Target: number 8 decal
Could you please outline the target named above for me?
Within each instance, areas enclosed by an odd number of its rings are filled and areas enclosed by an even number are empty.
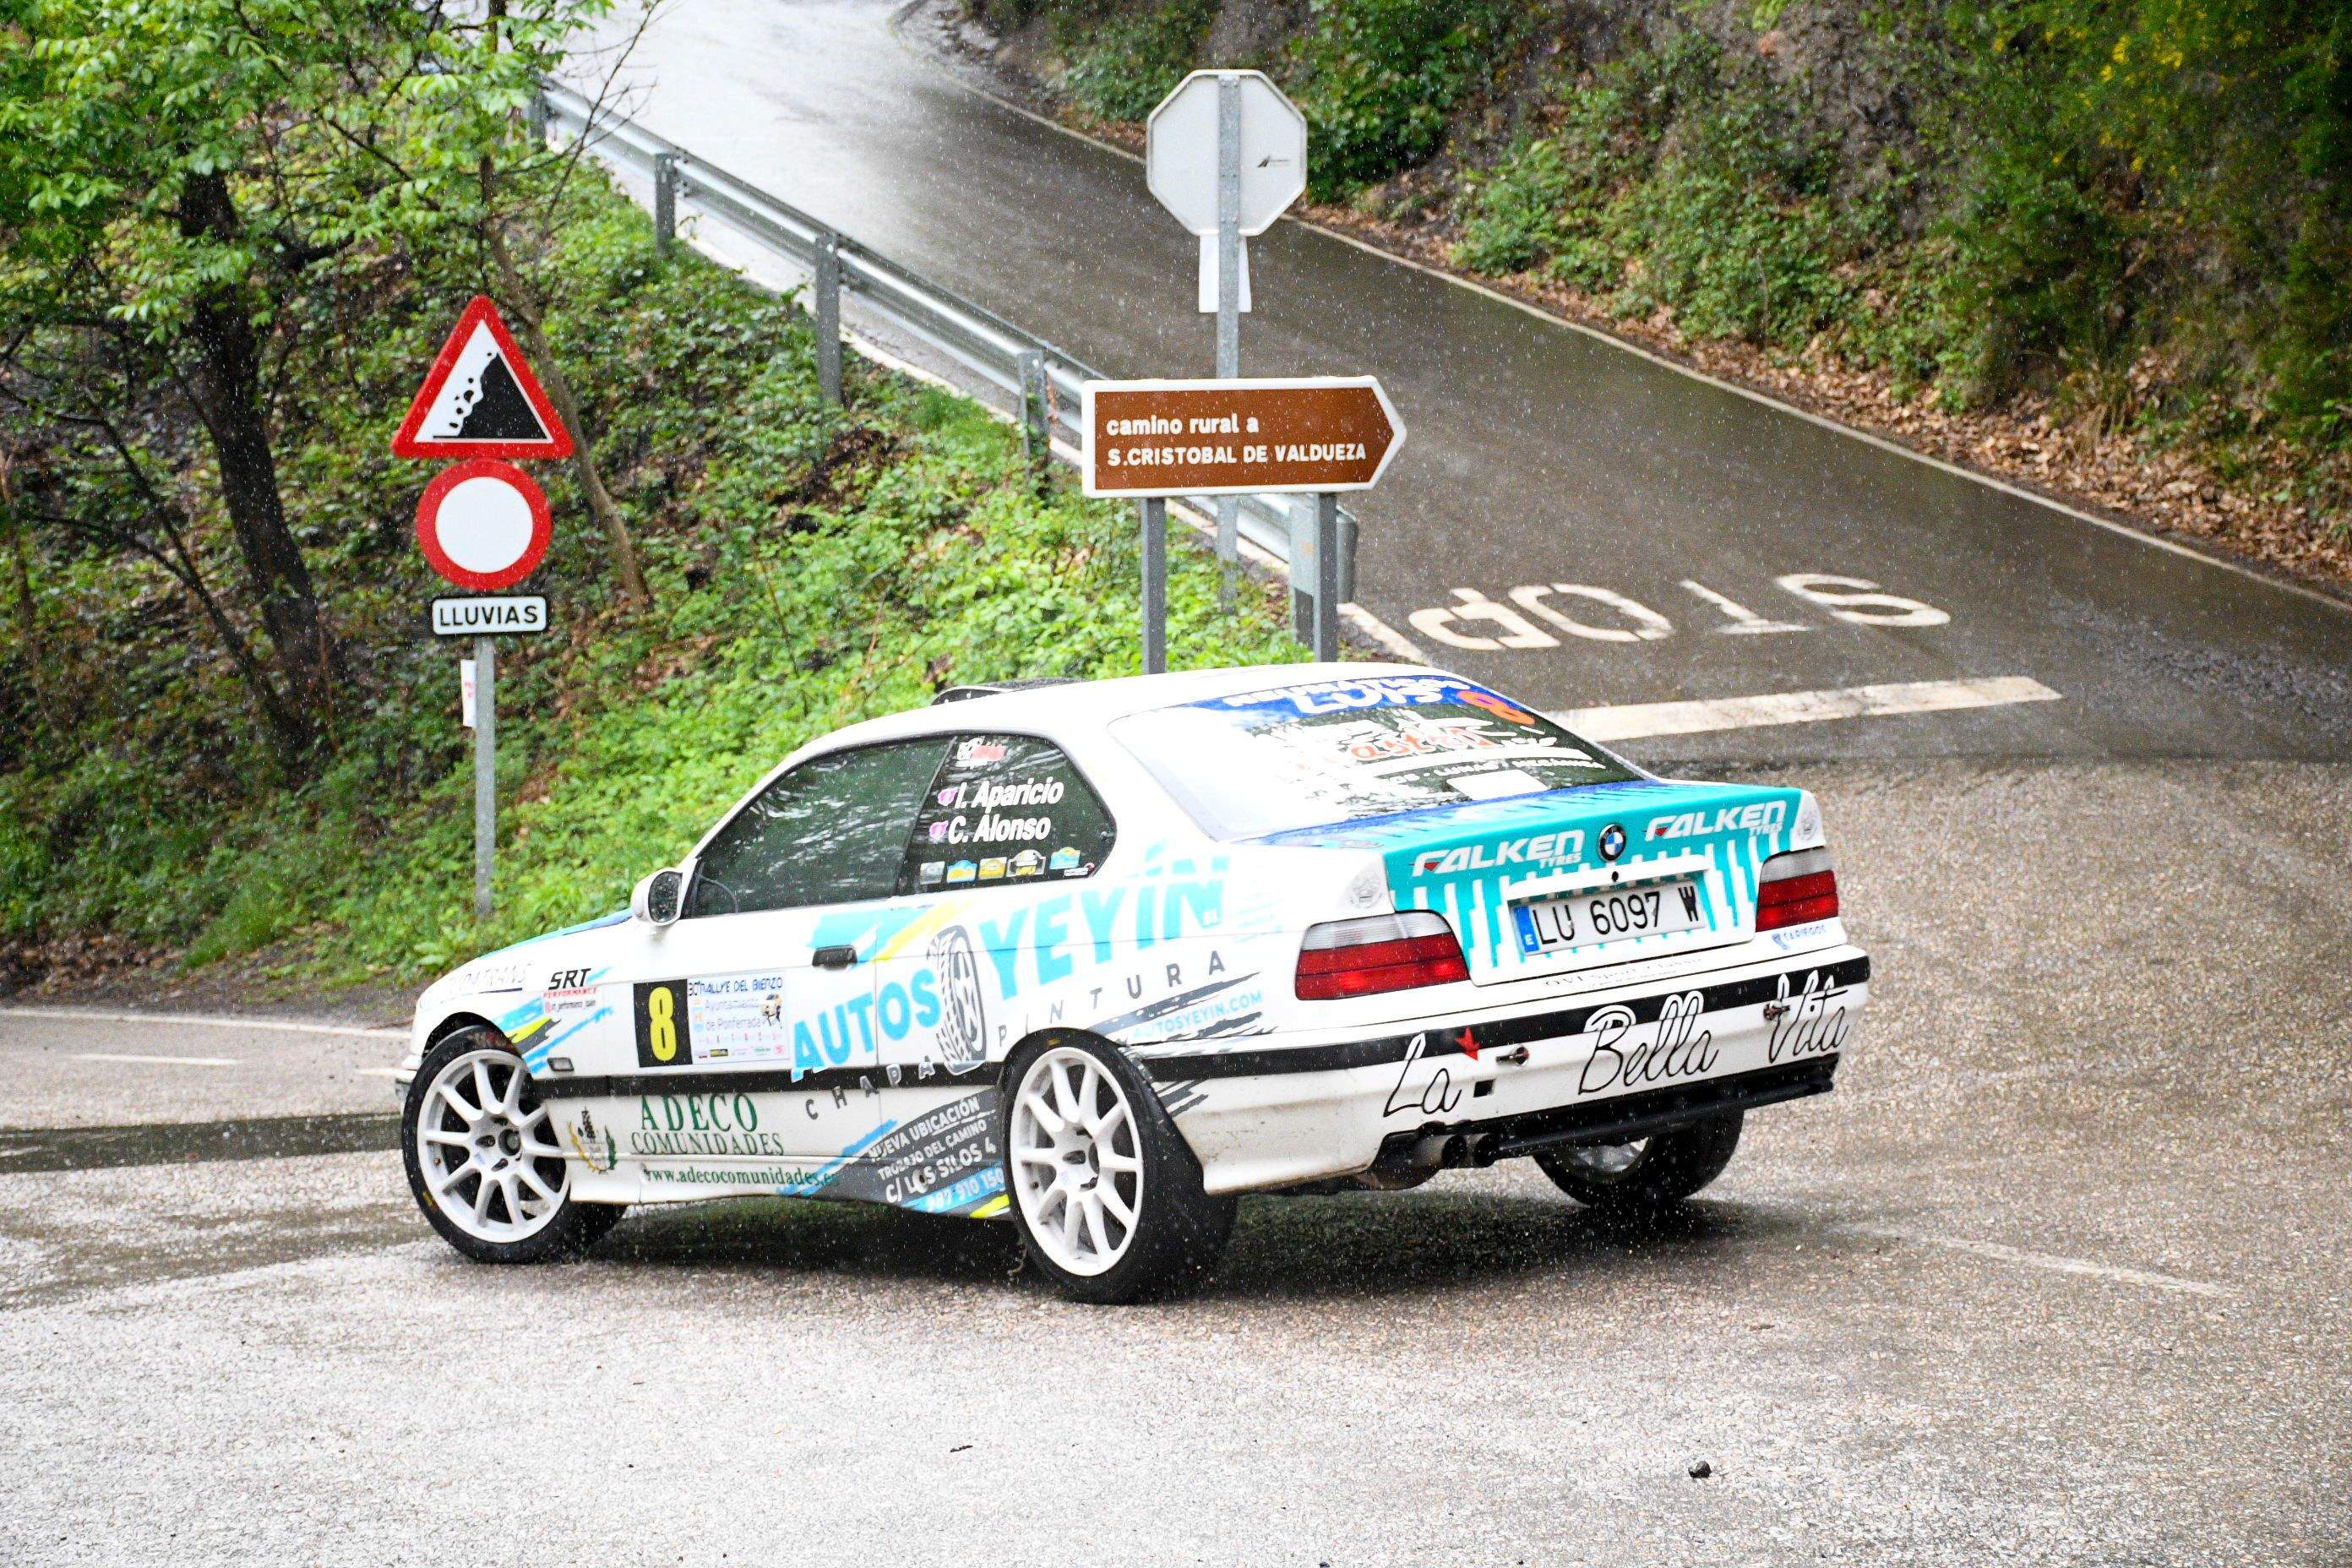
[[[677,1051],[677,1033],[674,1020],[675,994],[671,986],[658,986],[648,996],[648,1044],[650,1051],[657,1061],[667,1063],[675,1058]]]
[[[692,1062],[690,1014],[679,1005],[688,983],[681,979],[636,984],[634,989],[635,1032],[638,1066],[647,1068],[680,1065]]]

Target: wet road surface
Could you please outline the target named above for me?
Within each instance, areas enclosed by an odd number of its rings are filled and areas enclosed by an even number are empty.
[[[2342,985],[2352,770],[2293,764],[2032,765],[1933,762],[1810,768],[1841,854],[1851,926],[1877,960],[1874,1010],[1832,1097],[1759,1112],[1727,1176],[1662,1233],[1619,1232],[1576,1210],[1525,1163],[1445,1175],[1414,1193],[1248,1201],[1225,1266],[1189,1300],[1121,1311],[1067,1307],[1018,1275],[1004,1228],[848,1207],[761,1203],[639,1210],[584,1264],[533,1270],[466,1266],[424,1229],[388,1150],[0,1171],[0,1450],[28,1457],[0,1498],[0,1561],[436,1563],[473,1553],[562,1561],[1466,1563],[2341,1563],[2352,1557],[2352,1363],[2345,1356],[2352,1015]],[[294,1116],[349,1129],[389,1105],[383,1079],[358,1107],[336,1077],[399,1046],[226,1030],[173,1037],[181,1051],[283,1068],[266,1105],[215,1069],[176,1068],[170,1121],[237,1127]],[[18,1102],[88,1092],[75,1053],[149,1054],[143,1026],[0,1016],[0,1055]],[[2081,801],[2130,856],[2081,854]],[[0,1141],[111,1137],[55,1125]]]
[[[1990,756],[2344,758],[2352,736],[2352,612],[2098,527],[1857,441],[1292,222],[1253,242],[1256,312],[1243,324],[1247,374],[1377,373],[1386,382],[1412,435],[1381,488],[1350,500],[1365,520],[1359,600],[1431,658],[1556,709],[1998,677],[2039,681],[2061,700],[1692,737],[1693,757]],[[894,31],[890,0],[832,0],[744,6],[686,0],[658,18],[633,58],[631,111],[653,129],[1115,374],[1207,374],[1213,331],[1193,308],[1194,245],[1147,195],[1139,164],[969,92],[921,45],[927,11]]]
[[[1643,1235],[1595,1223],[1521,1162],[1394,1194],[1248,1200],[1224,1267],[1188,1300],[1124,1311],[1066,1307],[1019,1273],[1005,1228],[822,1205],[702,1205],[635,1213],[583,1264],[511,1271],[466,1266],[425,1231],[390,1148],[394,1037],[0,1012],[0,1451],[24,1457],[0,1497],[0,1560],[53,1563],[848,1562],[2179,1563],[2352,1563],[2352,1309],[2347,1307],[2352,816],[2345,614],[1875,451],[1289,225],[1258,247],[1246,368],[1379,371],[1414,433],[1367,517],[1364,602],[1437,658],[1559,709],[1614,705],[1610,733],[1645,763],[1716,765],[1822,793],[1853,931],[1874,954],[1874,1008],[1832,1096],[1759,1112],[1729,1172],[1674,1225]],[[1145,198],[1135,165],[972,98],[894,39],[880,3],[720,7],[690,0],[658,26],[644,58],[654,126],[1117,372],[1204,367],[1184,242]],[[1644,705],[1873,687],[1881,715],[1911,683],[1964,679],[2009,695],[1988,706],[1737,729]],[[1456,647],[1428,628],[1530,644]]]

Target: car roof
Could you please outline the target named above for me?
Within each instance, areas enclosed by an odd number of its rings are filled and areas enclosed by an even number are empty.
[[[1099,680],[1071,681],[972,697],[861,721],[814,741],[803,752],[814,753],[905,736],[998,729],[1013,731],[1043,731],[1097,727],[1131,714],[1269,688],[1370,676],[1440,674],[1425,666],[1389,662],[1307,663],[1175,671]]]

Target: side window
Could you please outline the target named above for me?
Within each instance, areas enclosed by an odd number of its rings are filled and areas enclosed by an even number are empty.
[[[1098,796],[1060,749],[1031,736],[976,734],[960,737],[921,809],[908,852],[904,887],[924,892],[968,885],[1089,877],[1103,861],[1115,840],[1115,826]]]
[[[897,890],[907,837],[948,748],[945,737],[877,745],[814,758],[775,780],[730,820],[700,856],[686,913],[691,918],[889,897]]]

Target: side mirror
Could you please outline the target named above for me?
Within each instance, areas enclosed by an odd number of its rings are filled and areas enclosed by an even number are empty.
[[[684,879],[684,873],[677,868],[667,868],[649,874],[636,884],[632,895],[631,910],[634,917],[665,928],[679,918]]]

